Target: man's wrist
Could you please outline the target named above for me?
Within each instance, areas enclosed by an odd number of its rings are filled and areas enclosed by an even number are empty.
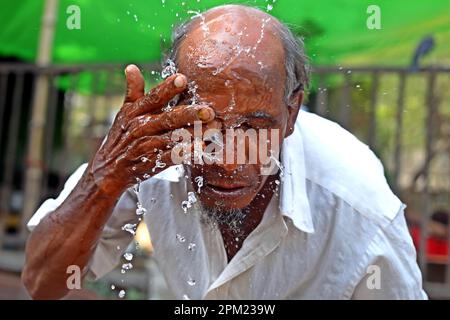
[[[126,188],[116,181],[111,181],[107,178],[101,179],[96,179],[95,175],[91,169],[91,164],[90,164],[84,174],[82,178],[82,182],[81,186],[87,190],[92,190],[98,197],[111,199],[115,201],[123,193]]]

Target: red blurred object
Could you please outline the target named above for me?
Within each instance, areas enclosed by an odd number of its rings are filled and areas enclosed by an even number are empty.
[[[426,243],[427,259],[430,262],[447,262],[448,254],[448,246],[447,239],[434,236],[429,236]],[[418,252],[420,248],[420,241],[421,231],[419,226],[410,226],[410,231],[414,245]]]

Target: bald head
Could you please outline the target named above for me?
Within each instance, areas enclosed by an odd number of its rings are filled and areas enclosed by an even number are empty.
[[[255,8],[241,5],[226,5],[210,9],[202,14],[197,14],[189,21],[175,30],[173,47],[169,57],[176,62],[180,72],[185,73],[192,78],[210,78],[205,84],[214,85],[211,81],[211,76],[226,79],[241,72],[248,74],[259,74],[264,86],[271,87],[275,85],[285,84],[284,97],[286,101],[294,90],[304,87],[308,80],[306,66],[306,62],[301,41],[294,37],[289,29],[272,16]]]

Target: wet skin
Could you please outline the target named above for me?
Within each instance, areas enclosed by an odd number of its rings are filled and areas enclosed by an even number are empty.
[[[162,170],[153,171],[158,155],[167,166],[171,166],[170,149],[174,146],[169,136],[173,130],[188,126],[197,120],[202,121],[206,127],[227,128],[240,123],[242,127],[264,127],[281,130],[280,140],[291,133],[302,97],[301,91],[287,106],[283,100],[285,76],[284,69],[284,52],[280,42],[269,26],[277,21],[273,19],[267,22],[264,35],[251,56],[240,55],[233,59],[233,48],[237,43],[237,33],[245,27],[241,41],[244,46],[254,46],[260,37],[261,20],[271,16],[252,9],[236,6],[225,6],[208,12],[205,16],[210,33],[205,38],[201,26],[194,27],[181,47],[179,59],[179,71],[185,74],[174,74],[148,93],[144,92],[144,80],[138,67],[131,65],[126,68],[127,91],[124,103],[116,117],[105,142],[90,161],[87,169],[71,193],[57,209],[44,217],[32,233],[27,243],[26,256],[22,279],[30,295],[36,299],[54,299],[63,297],[69,290],[66,285],[68,265],[78,265],[85,275],[87,264],[92,256],[104,226],[121,194],[146,174],[152,176]],[[245,233],[236,245],[232,232],[225,227],[221,228],[229,259],[233,257],[245,238],[259,223],[273,193],[275,176],[260,176],[260,166],[256,165],[220,165],[188,168],[193,181],[198,174],[204,176],[206,185],[199,197],[205,206],[214,206],[217,198],[231,208],[241,208],[249,213],[244,224]],[[185,94],[188,81],[197,82],[200,101],[197,105],[189,105],[189,96]],[[177,94],[183,94],[184,100],[170,112],[160,110]],[[229,64],[215,75],[211,73],[223,64],[227,57],[232,58]],[[229,105],[234,96],[236,106],[230,111]],[[148,161],[140,161],[144,156]]]
[[[258,11],[252,10],[242,10],[238,7],[226,7],[210,11],[204,15],[204,23],[200,21],[190,29],[179,50],[178,57],[179,72],[185,74],[189,81],[194,81],[197,86],[198,100],[210,106],[215,111],[215,120],[205,124],[205,128],[215,128],[223,130],[237,126],[241,129],[257,129],[279,130],[279,146],[284,137],[290,133],[297,114],[301,96],[294,99],[293,106],[288,107],[284,100],[284,83],[286,78],[284,62],[284,49],[273,28],[277,21]],[[244,233],[238,241],[227,225],[220,226],[227,250],[228,259],[232,258],[239,249],[246,237],[259,223],[276,187],[276,177],[261,174],[261,159],[255,164],[205,164],[188,167],[192,184],[196,186],[195,179],[198,175],[204,178],[204,187],[199,197],[203,205],[214,208],[218,206],[224,210],[236,208],[243,209],[247,216],[244,226]],[[188,95],[182,102],[189,100]],[[273,143],[269,135],[269,144]]]

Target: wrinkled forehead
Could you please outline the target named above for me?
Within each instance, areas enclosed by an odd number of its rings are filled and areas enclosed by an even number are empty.
[[[276,21],[273,17],[263,14],[251,14],[251,12],[223,12],[219,11],[196,17],[194,22],[190,27],[178,51],[178,65],[179,71],[187,75],[189,79],[194,81],[204,90],[214,90],[217,85],[223,84],[227,80],[245,85],[255,89],[284,88],[285,73],[284,62],[284,49],[275,29]]]

